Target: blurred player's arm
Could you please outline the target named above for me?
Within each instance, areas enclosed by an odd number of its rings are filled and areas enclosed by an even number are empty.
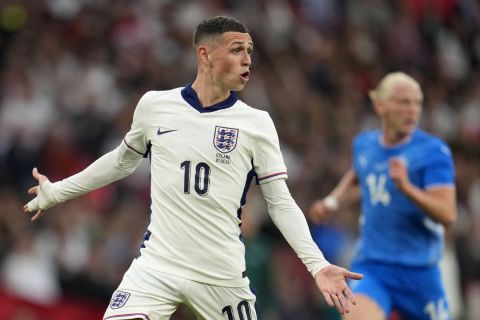
[[[34,194],[38,195],[23,207],[25,212],[34,212],[35,214],[32,218],[32,222],[44,214],[45,210],[49,209],[57,204],[79,196],[108,184],[126,177],[134,171],[138,166],[142,158],[142,155],[129,148],[124,141],[117,148],[99,158],[84,170],[63,180],[57,182],[51,183],[46,176],[40,174],[36,168],[33,169],[32,175],[37,180],[38,185],[27,190],[29,194]]]
[[[269,214],[276,226],[313,276],[319,289],[331,307],[335,306],[341,314],[349,312],[349,301],[355,305],[355,299],[346,282],[346,278],[357,279],[364,277],[360,274],[351,272],[343,268],[330,264],[324,257],[322,253],[312,239],[305,216],[292,197],[284,180],[278,179],[260,185],[264,197],[267,203]]]
[[[416,204],[421,208],[423,212],[431,218],[447,227],[451,226],[455,222],[457,214],[456,207],[456,192],[454,186],[439,186],[431,187],[425,190],[421,189],[409,182],[408,172],[406,167],[402,160],[394,158],[390,160],[390,175],[397,187],[401,191]]]
[[[315,223],[319,223],[327,217],[331,213],[335,212],[340,208],[359,201],[360,199],[360,189],[358,184],[358,180],[353,168],[350,168],[344,175],[330,194],[326,197],[315,201],[310,208],[308,214],[310,220]]]

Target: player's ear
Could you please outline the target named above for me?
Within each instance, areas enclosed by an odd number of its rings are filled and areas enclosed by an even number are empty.
[[[208,48],[205,46],[200,46],[198,47],[197,48],[197,54],[200,62],[204,64],[210,64],[210,56]]]
[[[385,111],[383,110],[385,109],[384,102],[380,100],[376,100],[372,102],[373,108],[375,112],[378,116],[382,116],[383,115]]]
[[[368,93],[368,95],[371,101],[371,103],[375,113],[379,116],[382,116],[383,112],[383,103],[379,98],[378,94],[376,90],[370,90]]]

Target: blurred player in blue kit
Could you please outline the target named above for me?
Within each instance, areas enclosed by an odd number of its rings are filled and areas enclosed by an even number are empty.
[[[381,129],[358,134],[353,141],[353,166],[343,177],[331,193],[325,198],[314,202],[309,211],[309,218],[317,224],[342,206],[361,200],[360,236],[352,264],[352,271],[364,273],[365,279],[352,285],[352,291],[356,294],[358,305],[344,318],[358,320],[375,320],[386,319],[394,309],[405,319],[451,319],[438,265],[444,249],[444,228],[452,225],[456,218],[456,196],[454,180],[454,165],[449,147],[440,139],[417,128],[422,110],[423,94],[418,82],[404,72],[394,72],[385,76],[370,94],[374,109],[381,121]]]
[[[278,137],[269,113],[252,108],[239,100],[235,92],[242,90],[249,80],[253,43],[247,28],[241,23],[228,17],[215,17],[199,23],[193,41],[198,63],[197,76],[191,85],[164,91],[149,91],[141,98],[136,107],[131,128],[117,148],[101,157],[81,172],[63,180],[52,183],[34,167],[33,175],[39,184],[28,191],[37,196],[24,206],[24,212],[34,212],[33,221],[42,216],[48,208],[128,176],[136,169],[143,157],[149,157],[151,164],[151,219],[139,257],[134,260],[113,296],[104,316],[104,320],[141,319],[155,320],[168,319],[181,304],[191,309],[198,319],[257,319],[255,304],[256,298],[250,287],[245,268],[245,248],[241,238],[241,211],[249,185],[255,176],[259,184],[273,221],[315,279],[317,285],[329,305],[338,309],[340,313],[347,313],[355,300],[346,282],[348,278],[361,279],[362,275],[330,264],[312,240],[305,217],[291,196],[286,184],[287,172],[280,150]]]

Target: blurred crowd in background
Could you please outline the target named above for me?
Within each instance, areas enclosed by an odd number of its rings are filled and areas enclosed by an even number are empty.
[[[313,201],[327,194],[350,165],[352,137],[359,131],[379,127],[366,93],[388,72],[401,70],[415,77],[421,83],[425,96],[424,111],[420,127],[447,140],[453,151],[457,172],[458,222],[447,234],[447,247],[442,266],[455,319],[480,320],[480,4],[475,0],[194,0],[5,0],[0,2],[0,318],[5,320],[100,319],[111,295],[131,261],[137,255],[149,218],[149,165],[147,159],[133,175],[121,181],[51,209],[39,222],[31,223],[21,207],[29,200],[26,190],[35,184],[30,172],[35,165],[53,181],[78,172],[101,155],[115,148],[129,129],[134,108],[143,92],[183,86],[194,80],[197,62],[192,47],[192,32],[201,19],[222,14],[236,17],[249,27],[254,41],[254,50],[251,80],[240,96],[246,103],[270,113],[276,124],[289,174],[288,184],[296,201],[305,212]],[[258,309],[263,319],[279,320],[339,319],[338,314],[325,306],[312,278],[272,224],[258,188],[252,185],[244,213],[243,231],[247,250],[247,272],[258,295]],[[348,267],[357,232],[358,205],[333,215],[325,225],[311,226],[313,237],[330,261]],[[187,311],[180,310],[174,319],[192,319]]]

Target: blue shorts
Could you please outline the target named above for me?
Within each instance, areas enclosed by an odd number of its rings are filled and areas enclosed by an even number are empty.
[[[387,264],[370,261],[355,261],[351,267],[352,271],[364,274],[364,278],[360,281],[354,281],[350,283],[353,292],[357,294],[360,293],[367,295],[378,303],[384,311],[387,316],[395,309],[403,319],[428,320],[438,319],[447,320],[451,319],[451,317],[445,292],[442,284],[440,271],[438,266],[432,267],[411,267]]]

